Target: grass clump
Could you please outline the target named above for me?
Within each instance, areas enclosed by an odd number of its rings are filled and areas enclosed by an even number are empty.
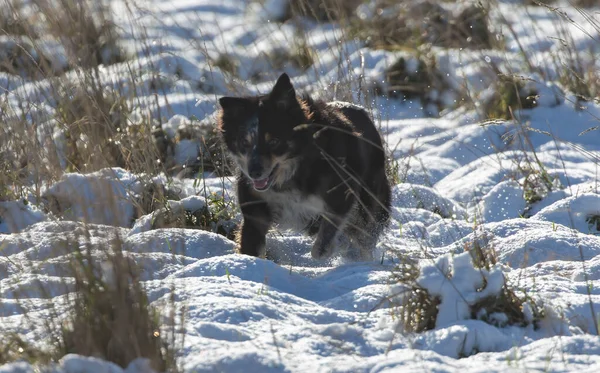
[[[0,16],[0,61],[0,70],[13,74],[16,72],[23,76],[39,79],[58,74],[71,68],[95,69],[100,65],[107,65],[122,62],[127,59],[127,55],[119,45],[119,35],[116,25],[113,21],[109,2],[104,1],[78,0],[33,0],[27,3],[16,1],[7,1],[2,4],[3,10]],[[62,46],[66,54],[66,62],[56,61],[54,67],[41,51],[41,35],[48,36],[57,40]],[[12,39],[7,39],[6,35],[10,35]]]
[[[349,19],[349,31],[351,35],[365,41],[370,48],[392,50],[412,48],[425,44],[447,48],[457,48],[490,49],[496,47],[495,37],[491,29],[489,18],[489,8],[482,5],[474,5],[458,9],[453,12],[432,1],[416,2],[410,2],[380,1],[374,9],[358,12],[358,17]]]
[[[126,112],[128,111],[125,100],[118,93],[111,91],[105,91],[97,86],[89,90],[83,87],[67,87],[57,96],[56,119],[64,134],[66,146],[67,171],[91,171],[101,168],[106,165],[122,165],[124,161],[116,143],[112,139],[123,127],[126,121]]]
[[[418,53],[414,55],[408,53],[398,58],[385,72],[386,89],[382,91],[380,87],[375,87],[378,92],[387,96],[404,100],[412,100],[417,99],[421,101],[425,114],[431,116],[437,116],[440,111],[455,106],[463,100],[459,97],[465,96],[454,87],[445,79],[445,75],[437,67],[435,56]]]
[[[64,137],[64,155],[66,159],[66,171],[88,172],[115,166],[125,168],[134,172],[145,172],[154,174],[162,170],[162,164],[156,161],[162,157],[157,146],[159,139],[150,120],[142,120],[137,123],[132,123],[130,119],[133,109],[128,105],[127,100],[116,91],[103,88],[96,84],[94,79],[86,79],[90,84],[84,88],[83,84],[73,87],[66,87],[59,92],[56,98],[57,102],[55,119]]]
[[[470,258],[469,265],[481,274],[482,283],[480,287],[475,289],[459,289],[453,286],[462,302],[466,303],[466,313],[462,314],[461,307],[454,305],[458,319],[477,319],[496,326],[501,327],[512,325],[523,326],[532,325],[535,329],[545,314],[544,310],[527,294],[519,295],[516,290],[511,287],[502,276],[502,283],[498,282],[498,277],[501,273],[492,250],[481,246],[478,242],[474,241],[465,245],[465,251],[469,253]],[[398,266],[395,270],[394,281],[402,285],[405,290],[401,293],[401,301],[398,307],[400,325],[408,332],[421,332],[434,329],[438,321],[440,309],[444,304],[446,293],[442,292],[441,295],[433,294],[424,286],[422,281],[431,284],[432,268],[437,271],[441,281],[449,283],[453,281],[453,277],[463,275],[454,271],[463,271],[463,266],[456,270],[453,266],[458,265],[462,266],[466,263],[462,257],[460,264],[452,259],[446,263],[443,258],[437,260],[434,267],[420,268],[413,262]],[[427,271],[426,279],[422,279],[423,271]],[[445,322],[449,322],[448,315],[444,314]],[[493,286],[487,281],[493,281]],[[463,278],[458,282],[466,280]]]
[[[307,45],[306,40],[301,40],[303,41],[295,42],[291,48],[280,48],[276,49],[272,52],[268,56],[273,69],[280,70],[284,69],[288,64],[301,71],[304,71],[314,64],[315,60],[315,53],[311,47]]]
[[[6,37],[0,35],[0,72],[3,72],[27,78],[38,79],[57,74],[61,70],[56,70],[49,59],[37,48],[28,37],[22,36]]]
[[[528,205],[532,205],[535,203],[540,201],[548,195],[551,191],[556,189],[556,183],[560,181],[554,178],[545,171],[545,169],[533,169],[529,166],[521,167],[521,171],[524,175],[523,182],[524,198]]]
[[[480,4],[469,6],[462,10],[457,16],[452,25],[447,46],[458,48],[463,47],[477,49],[490,49],[495,47],[495,36],[491,31],[489,19],[489,8]]]
[[[438,307],[441,301],[439,297],[431,296],[427,290],[417,284],[416,281],[420,274],[418,263],[404,259],[393,271],[392,281],[406,286],[407,290],[403,292],[401,304],[397,308],[400,323],[406,332],[414,332],[419,333],[428,330],[434,330],[438,312]]]
[[[600,232],[600,215],[590,215],[586,217],[586,221],[588,225],[589,230],[596,233]]]
[[[33,35],[33,31],[27,24],[28,22],[20,15],[22,14],[21,3],[14,1],[5,1],[0,5],[4,8],[0,16],[0,36],[5,35]]]
[[[535,204],[545,198],[549,193],[563,188],[559,177],[549,174],[546,167],[542,162],[538,156],[536,150],[529,137],[529,126],[518,123],[518,129],[515,140],[520,142],[520,147],[523,151],[518,159],[515,160],[515,171],[512,177],[523,189],[523,197],[527,205],[524,213],[524,217],[530,217],[530,211]]]
[[[438,307],[440,303],[440,299],[437,297],[432,297],[426,289],[418,286],[414,286],[410,288],[408,295],[400,309],[400,321],[406,332],[414,332],[418,333],[434,329],[438,311]]]
[[[33,0],[33,4],[38,11],[45,15],[45,26],[50,34],[58,38],[65,49],[71,66],[75,66],[83,68],[96,68],[99,64],[107,65],[122,62],[127,59],[126,53],[118,46],[118,33],[110,11],[110,3],[105,1],[77,0],[59,0],[55,1]]]
[[[223,72],[235,76],[237,73],[238,65],[234,57],[224,53],[221,53],[213,62],[213,66],[219,68]]]
[[[562,53],[563,57],[554,57],[558,60],[553,63],[561,67],[557,69],[560,84],[575,95],[577,101],[584,102],[597,100],[600,93],[600,74],[595,66],[596,61],[596,53],[593,48],[588,51],[588,55],[593,59],[584,64],[585,53],[574,51],[569,44],[562,46]]]
[[[369,47],[377,49],[395,50],[415,47],[424,43],[432,43],[440,40],[442,30],[447,29],[449,13],[442,7],[435,3],[429,1],[418,3],[407,2],[401,4],[390,1],[380,3],[373,13],[369,12],[359,13],[358,17],[351,19],[349,31],[351,35],[365,41]]]
[[[201,151],[201,158],[199,161],[198,175],[204,172],[214,172],[218,177],[232,176],[234,173],[235,167],[230,158],[226,155],[226,151],[223,144],[221,135],[217,129],[216,125],[202,127],[201,133],[199,138],[202,144]]]
[[[46,364],[56,359],[52,352],[45,351],[24,340],[22,337],[15,333],[4,333],[0,342],[0,365],[6,364],[17,361],[25,361],[31,364]]]
[[[233,165],[230,160],[226,155],[222,139],[216,125],[210,122],[199,122],[192,119],[189,123],[179,126],[175,138],[170,140],[170,147],[174,148],[180,143],[184,141],[192,142],[198,145],[198,158],[189,160],[183,169],[179,170],[179,177],[189,177],[193,178],[206,172],[211,172],[220,177],[232,175]]]
[[[518,110],[535,108],[537,104],[536,98],[538,93],[532,86],[527,84],[521,78],[502,74],[498,74],[498,79],[493,82],[491,88],[488,92],[492,92],[488,96],[483,98],[482,107],[484,117],[488,119],[514,119]]]
[[[159,209],[154,212],[152,216],[151,229],[168,228],[182,228],[203,230],[219,234],[231,239],[235,238],[235,230],[236,226],[235,217],[235,208],[232,206],[233,202],[226,200],[222,194],[213,192],[206,195],[200,203],[187,204],[175,202],[176,203],[166,203],[164,208]]]
[[[428,66],[423,59],[417,58],[410,58],[400,57],[397,61],[390,66],[386,71],[386,79],[389,83],[389,87],[386,93],[391,97],[412,98],[419,98],[424,99],[433,86],[434,82],[438,77],[433,67]]]
[[[361,0],[302,0],[298,1],[290,1],[282,21],[284,21],[297,16],[301,16],[310,18],[320,22],[331,22],[344,20],[353,15],[356,9],[363,1]]]
[[[539,323],[545,316],[545,311],[532,297],[527,294],[520,295],[511,287],[505,282],[498,294],[480,299],[476,302],[470,305],[472,319],[478,319],[490,324],[500,327],[511,325],[523,327],[531,325],[536,329],[539,327]],[[472,242],[467,244],[465,248],[470,254],[475,268],[483,269],[489,271],[493,269],[498,263],[494,251],[488,247],[482,246],[476,239]]]
[[[161,316],[157,308],[150,305],[147,293],[141,281],[141,268],[122,250],[122,242],[117,235],[107,245],[95,246],[90,238],[94,233],[82,226],[55,248],[64,251],[61,262],[54,263],[64,277],[62,285],[66,294],[60,301],[60,310],[52,294],[56,292],[55,284],[37,281],[38,291],[48,303],[44,308],[48,313],[42,318],[29,318],[28,313],[29,303],[19,303],[25,312],[25,325],[49,349],[42,349],[15,333],[5,333],[0,343],[0,364],[18,361],[24,361],[39,366],[55,363],[68,353],[104,359],[125,368],[136,358],[146,358],[155,372],[179,372],[175,351],[183,341],[174,332],[180,320],[175,320],[176,309],[171,298],[169,306],[171,314]],[[28,292],[32,288],[25,286],[21,291]],[[30,262],[33,269],[35,264]]]
[[[102,358],[115,363],[124,368],[133,360],[140,357],[148,358],[156,371],[177,371],[174,348],[163,335],[165,329],[158,311],[150,305],[145,290],[140,282],[139,270],[134,262],[125,256],[119,241],[115,240],[110,248],[101,253],[105,257],[101,259],[89,248],[71,247],[75,250],[71,255],[71,270],[75,285],[75,293],[70,293],[68,311],[65,319],[61,325],[60,336],[62,354],[72,353]]]
[[[17,196],[13,188],[14,184],[19,184],[19,165],[11,152],[6,136],[0,128],[0,201],[14,200]]]
[[[51,180],[55,170],[46,157],[50,151],[51,146],[46,148],[43,141],[39,141],[36,131],[36,127],[23,116],[12,115],[9,111],[0,107],[0,152],[0,194],[15,199],[26,195],[28,187],[34,187],[28,190],[38,196],[43,180]]]
[[[145,183],[143,190],[135,204],[137,209],[136,216],[140,216],[151,213],[164,207],[169,200],[176,201],[180,200],[180,196],[175,191],[164,184],[164,183],[152,180]]]
[[[576,103],[596,100],[600,92],[600,75],[596,66],[598,62],[598,52],[597,43],[592,43],[583,49],[574,38],[571,27],[575,26],[583,31],[588,26],[594,31],[590,33],[584,31],[592,40],[600,30],[600,26],[595,22],[592,14],[584,8],[598,4],[594,1],[569,1],[568,7],[559,7],[553,6],[551,1],[541,1],[531,0],[530,3],[544,7],[556,20],[554,24],[555,31],[552,38],[558,41],[555,50],[551,52],[547,61],[542,61],[541,66],[530,59],[526,50],[517,38],[517,42],[525,63],[528,67],[530,73],[541,76],[545,80],[559,83],[566,91],[570,91],[574,96]],[[586,23],[579,25],[569,16],[571,10],[586,19]],[[510,24],[505,25],[515,39],[517,35]],[[586,105],[575,105],[579,108],[584,108]]]

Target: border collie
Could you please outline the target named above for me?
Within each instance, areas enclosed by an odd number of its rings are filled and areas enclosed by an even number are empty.
[[[340,250],[345,257],[356,260],[372,260],[376,241],[389,220],[390,198],[390,185],[386,174],[385,153],[380,135],[365,110],[351,103],[314,101],[308,96],[298,96],[287,74],[282,74],[269,94],[251,97],[223,97],[218,100],[221,107],[218,125],[227,149],[241,170],[237,183],[237,195],[243,218],[239,235],[239,251],[243,254],[265,257],[265,237],[271,227],[301,231],[315,237],[311,252],[314,259],[327,259]]]

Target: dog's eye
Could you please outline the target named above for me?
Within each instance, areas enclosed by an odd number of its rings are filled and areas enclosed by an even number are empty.
[[[278,146],[280,144],[280,140],[277,138],[272,138],[268,141],[268,145],[273,148]]]

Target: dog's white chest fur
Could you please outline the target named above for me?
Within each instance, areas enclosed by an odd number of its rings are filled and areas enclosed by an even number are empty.
[[[277,228],[282,229],[290,229],[298,231],[305,229],[310,221],[325,212],[325,203],[320,197],[314,196],[302,196],[302,194],[296,191],[282,192],[266,191],[265,198],[273,215],[273,220]]]

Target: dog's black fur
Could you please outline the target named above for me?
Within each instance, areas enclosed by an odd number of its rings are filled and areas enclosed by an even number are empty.
[[[255,97],[222,97],[219,101],[222,108],[219,114],[219,125],[225,144],[240,168],[237,186],[238,199],[243,216],[240,235],[240,253],[255,256],[265,256],[265,236],[273,225],[300,230],[316,236],[311,253],[314,258],[329,258],[339,246],[348,246],[347,257],[366,260],[372,259],[372,250],[380,233],[389,219],[390,187],[386,174],[384,149],[380,135],[365,111],[359,107],[348,103],[313,101],[309,96],[298,98],[287,74],[282,74],[269,94]]]

